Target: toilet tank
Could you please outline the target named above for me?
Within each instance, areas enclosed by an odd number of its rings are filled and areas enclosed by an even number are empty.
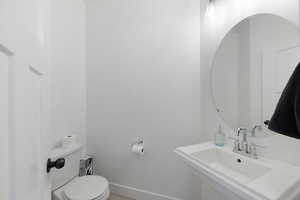
[[[52,191],[64,185],[75,177],[79,175],[80,160],[82,153],[82,145],[78,144],[76,144],[69,147],[65,147],[57,148],[52,151],[50,156],[51,160],[55,161],[59,158],[64,158],[65,160],[65,165],[64,167],[60,169],[52,168],[50,172],[50,175],[52,187]]]

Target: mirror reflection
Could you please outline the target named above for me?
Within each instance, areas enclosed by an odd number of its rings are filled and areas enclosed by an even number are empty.
[[[275,109],[287,83],[300,60],[300,38],[299,29],[295,25],[280,17],[268,14],[261,14],[247,18],[232,28],[222,41],[216,53],[211,72],[211,90],[214,103],[217,111],[221,117],[231,128],[235,130],[240,127],[257,127],[253,129],[263,136],[263,128],[265,123],[272,118]]]

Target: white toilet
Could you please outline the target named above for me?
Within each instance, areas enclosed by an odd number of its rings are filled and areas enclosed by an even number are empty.
[[[80,160],[82,151],[82,145],[77,144],[67,148],[59,148],[52,151],[51,160],[55,160],[59,158],[65,158],[65,165],[62,169],[58,169],[52,168],[50,172],[52,187],[52,200],[107,200],[110,194],[109,185],[108,181],[104,178],[99,176],[86,176],[78,177]]]

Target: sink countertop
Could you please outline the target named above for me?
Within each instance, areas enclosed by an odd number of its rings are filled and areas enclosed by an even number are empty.
[[[247,199],[268,200],[291,200],[300,192],[300,167],[296,166],[276,160],[272,160],[260,157],[257,159],[248,158],[233,152],[231,146],[227,145],[223,147],[219,147],[210,142],[188,146],[180,147],[174,151],[183,158],[187,164],[191,165],[192,167],[201,172],[226,188],[235,191],[239,195]],[[259,164],[259,165],[271,169],[267,173],[255,179],[246,182],[237,178],[233,179],[224,171],[222,172],[205,162],[195,158],[193,154],[210,149],[218,149],[224,152],[229,153],[236,157],[240,157],[244,160]]]

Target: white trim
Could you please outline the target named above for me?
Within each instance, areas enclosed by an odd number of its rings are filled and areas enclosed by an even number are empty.
[[[10,52],[10,49],[0,43],[0,51],[2,52],[7,56],[14,56],[14,54],[11,50]]]
[[[276,54],[277,53],[280,53],[281,52],[290,50],[296,48],[300,47],[300,44],[296,45],[284,48],[277,50]]]
[[[42,73],[38,70],[32,66],[30,64],[29,69],[30,71],[39,76],[42,76],[44,74]]]
[[[180,199],[164,195],[147,191],[127,186],[114,183],[110,183],[110,189],[112,193],[126,197],[138,200],[180,200]]]

